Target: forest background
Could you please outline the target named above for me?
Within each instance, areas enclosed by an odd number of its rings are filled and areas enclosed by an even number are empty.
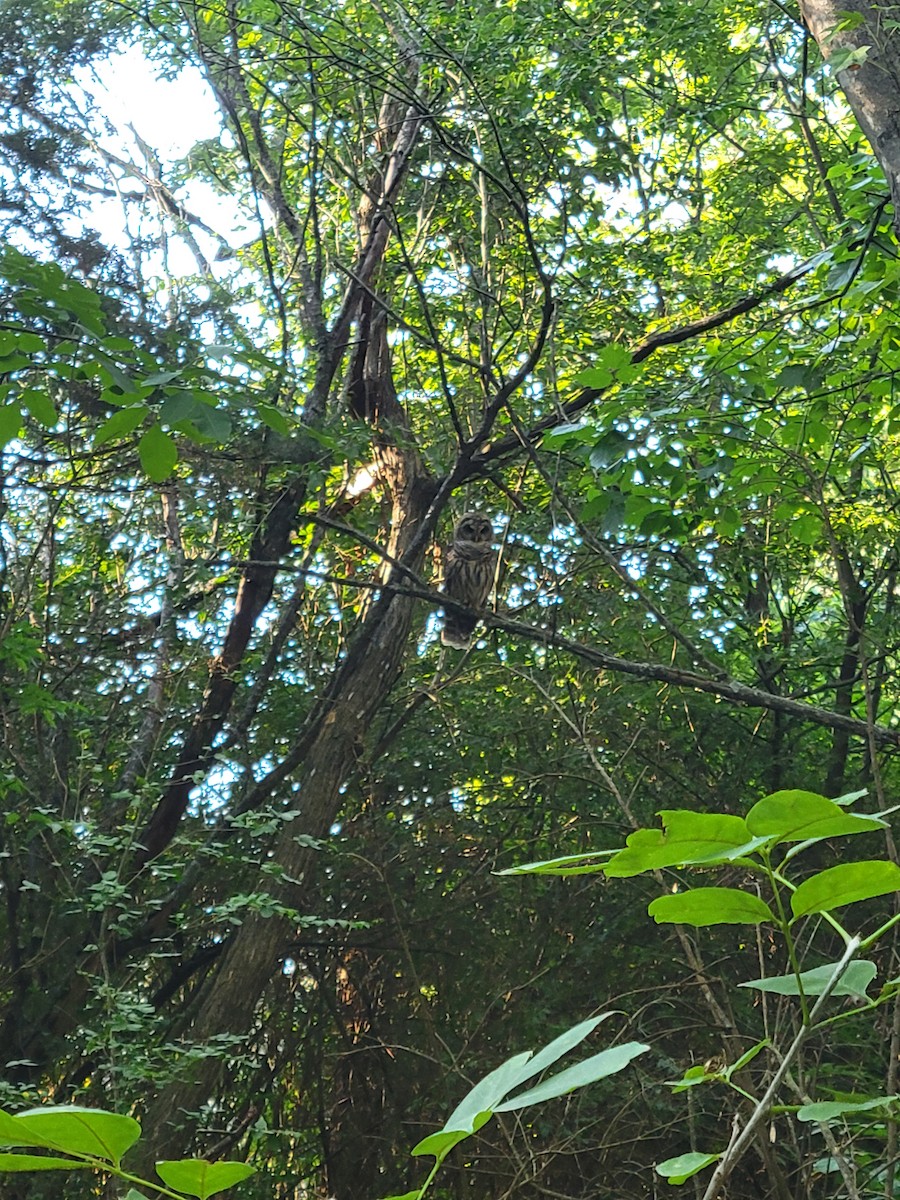
[[[683,1149],[725,1140],[742,1097],[711,1086],[677,1094],[661,1083],[797,1029],[796,1003],[765,1004],[735,983],[785,970],[780,944],[746,924],[688,932],[652,922],[645,907],[680,877],[498,877],[513,864],[617,847],[664,808],[744,814],[762,794],[797,787],[832,797],[867,788],[866,811],[890,810],[898,783],[898,256],[893,221],[900,141],[899,25],[890,7],[713,0],[459,0],[114,4],[89,0],[3,0],[0,51],[0,428],[2,472],[0,987],[3,1107],[76,1101],[140,1116],[152,1157],[246,1157],[261,1169],[240,1195],[373,1199],[414,1186],[420,1167],[407,1153],[481,1073],[600,1010],[616,1009],[612,1039],[638,1038],[652,1048],[624,1073],[522,1117],[498,1120],[444,1168],[443,1196],[643,1197],[666,1187],[652,1167]],[[880,1108],[831,1132],[796,1122],[765,1132],[732,1179],[731,1195],[830,1195],[849,1184],[833,1159],[839,1141],[862,1195],[893,1195],[896,1122]],[[163,77],[202,71],[222,125],[175,161],[134,127],[114,129],[90,75],[124,46],[137,46]],[[896,1093],[900,1006],[891,999],[807,1050],[801,1090],[822,1098]],[[492,517],[498,550],[495,601],[470,652],[440,647],[436,584],[455,518],[476,508]],[[60,1183],[19,1176],[4,1196],[57,1196]],[[759,1089],[778,1066],[774,1049],[753,1060]],[[877,959],[882,981],[900,974],[890,943]],[[66,1196],[94,1194],[83,1175],[66,1183]]]

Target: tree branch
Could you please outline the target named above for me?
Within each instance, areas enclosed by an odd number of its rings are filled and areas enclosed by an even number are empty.
[[[675,345],[694,339],[721,327],[757,308],[773,297],[783,293],[816,267],[817,263],[814,258],[805,261],[776,279],[764,290],[743,297],[728,307],[671,330],[661,330],[651,333],[632,350],[631,361],[635,364],[642,362],[664,346]],[[604,395],[606,389],[586,388],[565,405],[535,422],[523,435],[533,444],[548,430],[577,415]],[[487,465],[505,457],[522,448],[522,434],[511,433],[491,444],[473,456],[467,467],[466,478],[483,475]]]

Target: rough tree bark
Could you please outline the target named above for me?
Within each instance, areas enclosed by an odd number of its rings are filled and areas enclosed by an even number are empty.
[[[309,847],[308,837],[324,838],[340,812],[342,786],[353,769],[359,742],[398,677],[411,628],[415,599],[387,588],[372,604],[349,651],[320,702],[304,737],[310,747],[297,774],[304,839],[297,840],[297,831],[289,822],[274,845],[273,860],[292,882],[281,885],[279,900],[301,908],[313,902],[304,886],[317,851]],[[249,914],[226,951],[193,1022],[190,1035],[198,1042],[222,1033],[245,1033],[252,1029],[258,999],[295,935],[290,919]],[[379,448],[380,484],[391,496],[389,554],[393,558],[403,558],[415,538],[435,496],[435,486],[414,449],[395,445],[406,431],[402,412],[393,400],[393,421],[384,423],[389,432]],[[180,1154],[185,1148],[186,1115],[215,1094],[218,1065],[213,1058],[202,1061],[196,1075],[164,1090],[144,1119],[146,1143],[157,1157]],[[424,558],[424,545],[418,544],[406,566],[418,571]]]
[[[894,226],[900,231],[900,37],[888,19],[892,10],[864,0],[801,0],[800,8],[803,18],[826,61],[843,51],[866,49],[864,62],[853,61],[836,72],[849,104],[883,169],[889,184],[895,212]],[[855,23],[847,14],[855,14],[857,22],[853,28],[838,28]]]

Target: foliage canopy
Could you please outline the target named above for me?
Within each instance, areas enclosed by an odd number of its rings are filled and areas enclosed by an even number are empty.
[[[856,903],[886,921],[899,870],[891,830],[897,744],[898,278],[889,159],[865,143],[837,84],[895,45],[890,28],[864,53],[865,9],[816,49],[797,11],[771,3],[551,0],[296,3],[264,0],[122,6],[85,0],[2,0],[0,156],[0,520],[0,788],[0,1043],[7,1049],[0,1103],[15,1114],[49,1100],[139,1115],[149,1156],[250,1157],[263,1169],[240,1194],[380,1197],[415,1184],[407,1153],[492,1065],[608,1009],[622,1010],[617,1049],[651,1046],[622,1076],[492,1125],[443,1169],[447,1195],[637,1195],[658,1162],[677,1180],[711,1165],[729,1114],[693,1084],[722,1075],[685,1051],[772,1078],[776,1046],[791,1043],[824,983],[822,960],[800,962],[816,931],[826,965],[843,952],[831,909]],[[851,1145],[859,1196],[892,1183],[897,1130],[878,1102],[821,1148],[820,1104],[859,1105],[898,1093],[892,992],[862,1021],[837,1027],[828,1059],[806,1044],[798,1085],[810,1098],[790,1146],[758,1144],[729,1183],[736,1196],[755,1195],[760,1170],[780,1197],[811,1192]],[[177,155],[112,117],[97,81],[124,45],[167,79],[200,78],[219,130]],[[498,543],[496,601],[471,652],[440,649],[437,580],[454,517],[474,508],[490,514]],[[746,884],[777,831],[778,856],[810,865],[784,910]],[[675,1154],[683,1097],[644,1085],[677,1076],[689,1093],[697,1149]],[[859,960],[834,984],[836,997],[865,997],[874,977]],[[724,859],[724,877],[679,891],[683,866]],[[889,929],[871,961],[883,983],[899,974]],[[747,930],[766,920],[793,931],[778,948]],[[848,863],[844,840],[859,832],[871,850]],[[21,1197],[51,1194],[22,1174]],[[849,808],[868,789],[867,816]]]

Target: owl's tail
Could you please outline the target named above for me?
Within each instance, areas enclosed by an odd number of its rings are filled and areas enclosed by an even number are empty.
[[[443,645],[456,649],[465,650],[470,647],[473,632],[477,623],[477,619],[462,613],[447,611],[445,615],[441,639]]]

